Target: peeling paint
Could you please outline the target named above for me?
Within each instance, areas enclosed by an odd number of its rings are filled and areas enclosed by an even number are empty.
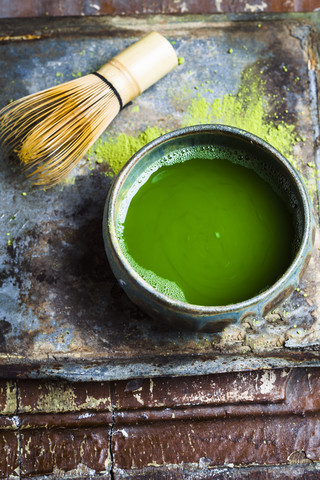
[[[96,472],[95,470],[82,463],[79,463],[76,468],[73,469],[66,472],[56,467],[55,468],[53,472],[54,475],[58,478],[71,478],[80,477],[91,476],[95,476]]]
[[[152,467],[159,467],[162,465],[160,464],[159,464],[155,461],[153,461],[149,463],[148,462],[147,466]]]
[[[150,394],[153,395],[153,391],[154,383],[151,377],[149,381],[150,383]]]
[[[78,416],[78,419],[90,418],[90,417],[94,416],[94,413],[87,413],[89,412],[82,414]]]
[[[133,395],[136,400],[142,405],[144,405],[144,402],[141,396],[141,394],[135,393]]]
[[[1,386],[0,391],[0,399],[3,395],[4,397],[3,404],[1,408],[0,413],[4,415],[9,414],[13,414],[17,412],[17,403],[16,386],[15,382],[11,381],[6,381],[5,386]]]
[[[90,3],[90,4],[89,6],[94,9],[98,11],[100,11],[101,7],[97,4]]]
[[[270,370],[267,370],[263,372],[261,379],[260,389],[263,394],[269,393],[273,390],[277,377],[274,371]]]
[[[76,410],[76,396],[73,388],[67,384],[63,383],[45,383],[44,388],[49,392],[40,394],[36,405],[36,409],[40,411],[50,412],[51,411],[69,411]],[[31,411],[31,406],[28,410]]]
[[[111,412],[110,398],[108,397],[100,397],[98,398],[87,394],[85,403],[81,404],[82,409],[88,408],[93,409],[98,409],[102,404],[107,405],[107,409]]]
[[[25,454],[30,454],[31,452],[30,446],[31,444],[31,437],[29,437],[29,438],[25,444],[24,447]]]
[[[245,7],[245,11],[253,13],[262,12],[268,9],[268,5],[265,1],[261,1],[260,3],[257,2],[256,4],[246,3]]]
[[[222,8],[222,0],[215,0],[217,12],[220,13],[223,11]]]
[[[197,451],[196,450],[194,446],[193,445],[193,444],[190,432],[188,432],[187,435],[189,442],[190,447],[193,452]]]

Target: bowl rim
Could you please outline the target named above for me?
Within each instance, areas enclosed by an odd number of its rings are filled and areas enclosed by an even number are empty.
[[[284,287],[303,259],[303,254],[307,251],[310,240],[312,228],[312,206],[304,183],[299,173],[286,157],[280,153],[277,149],[261,138],[243,129],[221,124],[200,124],[174,130],[160,136],[148,143],[136,152],[126,163],[115,178],[110,188],[105,205],[103,224],[103,233],[105,242],[109,241],[109,245],[113,252],[114,256],[125,270],[127,275],[148,294],[167,308],[201,315],[212,315],[233,312],[249,308],[260,302],[264,303],[270,300],[270,297]],[[295,257],[287,269],[275,283],[259,294],[243,301],[226,305],[207,306],[188,303],[170,297],[158,291],[147,282],[136,272],[127,259],[121,248],[116,229],[115,205],[120,189],[128,175],[138,162],[142,160],[144,156],[156,147],[170,140],[193,134],[203,134],[218,133],[231,135],[256,145],[275,157],[286,169],[289,173],[296,186],[302,201],[304,217],[304,229],[301,243]]]

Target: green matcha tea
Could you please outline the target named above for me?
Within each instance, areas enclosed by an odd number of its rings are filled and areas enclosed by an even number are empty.
[[[224,158],[203,158],[190,156],[185,160],[178,157],[169,163],[167,158],[153,167],[133,185],[122,208],[118,228],[122,248],[128,260],[141,277],[159,291],[173,298],[195,305],[220,306],[244,301],[258,294],[274,283],[287,269],[292,259],[292,246],[294,233],[292,217],[283,201],[267,182],[253,170]]]

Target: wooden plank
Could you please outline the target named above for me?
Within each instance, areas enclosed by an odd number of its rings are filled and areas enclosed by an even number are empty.
[[[189,0],[185,1],[181,0],[169,1],[154,0],[153,2],[131,0],[126,2],[119,0],[97,0],[93,3],[92,0],[66,0],[62,2],[53,2],[49,0],[41,0],[36,1],[32,0],[2,0],[0,15],[1,18],[16,17],[61,16],[94,15],[142,15],[159,14],[232,13],[290,12],[310,12],[320,7],[320,0],[292,0],[284,1],[270,0],[263,2],[256,0],[249,2],[245,2],[238,0],[231,2],[227,0],[216,0],[212,1],[204,0]]]
[[[125,382],[92,383],[90,389],[84,384],[69,383],[55,384],[56,395],[48,397],[48,385],[45,399],[39,399],[39,382],[29,381],[27,389],[25,382],[17,383],[18,408],[0,417],[0,474],[4,478],[12,477],[50,478],[54,479],[67,478],[146,479],[169,478],[173,480],[224,478],[234,478],[263,479],[294,478],[314,478],[320,467],[319,428],[320,402],[319,396],[320,380],[320,368],[284,369],[214,375],[199,377],[163,378],[132,380]],[[110,391],[111,403],[105,401],[105,391]],[[0,388],[7,384],[3,379],[0,383]]]

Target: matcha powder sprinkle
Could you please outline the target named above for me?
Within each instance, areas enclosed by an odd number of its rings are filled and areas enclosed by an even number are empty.
[[[181,122],[182,127],[199,124],[214,123],[224,124],[247,130],[268,142],[294,163],[292,152],[293,147],[297,140],[294,125],[289,125],[279,118],[273,120],[269,118],[268,96],[265,94],[263,80],[250,68],[243,73],[242,82],[236,94],[226,94],[222,99],[216,98],[211,102],[207,99],[209,90],[201,92],[191,101]],[[88,152],[89,159],[99,163],[107,163],[111,171],[111,175],[118,173],[131,156],[146,144],[166,132],[156,127],[150,127],[136,136],[132,136],[122,133],[115,137],[109,136],[105,140],[99,139]]]
[[[289,125],[282,120],[274,121],[267,118],[268,108],[268,100],[265,94],[263,82],[250,70],[244,74],[243,81],[236,94],[227,94],[221,99],[217,98],[211,103],[199,94],[191,103],[188,108],[184,121],[184,126],[190,126],[199,123],[203,124],[208,123],[218,123],[244,129],[268,142],[294,163],[292,149],[295,143],[297,143],[296,134],[294,125]]]
[[[94,158],[97,163],[107,162],[109,166],[114,174],[117,174],[124,165],[130,158],[136,152],[145,145],[164,133],[164,132],[155,127],[150,127],[136,136],[132,136],[122,133],[121,133],[115,138],[110,138],[106,140],[99,139],[93,146],[88,153],[89,158]]]

